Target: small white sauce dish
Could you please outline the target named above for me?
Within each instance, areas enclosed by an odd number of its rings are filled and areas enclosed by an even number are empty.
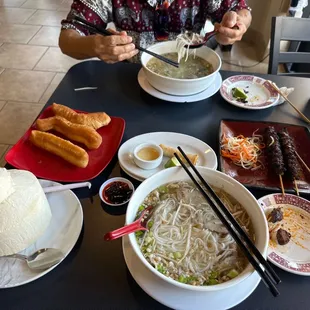
[[[128,180],[124,178],[120,177],[117,177],[109,179],[102,184],[99,191],[99,195],[102,202],[110,206],[121,206],[127,204],[130,200],[134,192],[134,185]],[[106,195],[106,189],[107,189],[114,183],[123,183],[127,184],[130,190],[132,190],[132,192],[129,198],[125,200],[120,203],[114,203],[110,201],[108,201],[108,199]]]
[[[155,169],[156,168],[161,164],[163,156],[163,151],[158,145],[151,143],[145,143],[138,145],[134,150],[133,155],[133,159],[136,165],[141,168],[147,170]]]

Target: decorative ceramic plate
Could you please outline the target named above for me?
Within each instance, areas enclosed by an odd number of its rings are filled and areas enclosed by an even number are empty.
[[[181,146],[186,153],[195,154],[199,155],[197,166],[204,166],[213,169],[217,169],[217,158],[215,153],[211,147],[199,139],[187,135],[170,132],[155,132],[153,133],[149,133],[137,136],[125,142],[120,148],[118,154],[118,159],[121,167],[126,173],[139,181],[142,181],[148,178],[154,174],[164,169],[164,164],[168,161],[168,157],[163,157],[163,160],[159,167],[151,170],[143,170],[134,163],[132,154],[135,147],[143,143],[163,144],[174,148]]]
[[[258,200],[261,206],[264,210],[267,217],[274,208],[281,208],[283,215],[283,220],[279,222],[279,227],[288,231],[291,235],[290,241],[285,245],[280,245],[272,239],[269,243],[268,254],[268,259],[277,266],[289,272],[310,277],[310,202],[307,200],[300,197],[288,194],[284,196],[281,194],[272,194],[263,197]],[[272,228],[274,224],[269,223],[270,230]]]
[[[263,134],[265,129],[269,126],[274,126],[277,132],[278,131],[286,127],[293,140],[297,152],[308,166],[310,166],[310,158],[309,154],[310,146],[310,133],[308,128],[301,126],[280,123],[230,120],[222,120],[220,124],[220,142],[224,134],[227,136],[234,136],[243,135],[244,137],[248,137],[252,136],[253,132],[257,130],[257,134]],[[220,156],[219,164],[220,166],[220,170],[234,178],[247,187],[255,189],[261,189],[275,191],[280,191],[279,177],[273,172],[272,167],[269,166],[265,148],[259,158],[259,159],[263,164],[264,169],[259,169],[254,171],[245,169],[239,166],[236,166],[230,159]],[[310,193],[310,173],[300,164],[303,172],[299,181],[296,181],[300,193]],[[294,185],[290,180],[286,173],[283,177],[283,183],[286,192],[294,193]]]
[[[175,96],[163,93],[152,87],[147,80],[144,72],[142,68],[139,72],[138,76],[138,80],[139,84],[143,90],[149,94],[154,97],[165,101],[181,103],[187,103],[201,101],[206,99],[214,95],[220,88],[222,84],[222,79],[220,73],[215,74],[215,79],[213,84],[205,90],[197,94],[188,96]]]
[[[139,286],[150,296],[162,304],[172,309],[184,310],[201,309],[208,309],[225,310],[237,305],[251,295],[258,285],[260,281],[260,278],[256,272],[240,283],[231,288],[223,290],[211,292],[199,292],[182,289],[168,283],[156,276],[149,270],[138,259],[131,246],[127,235],[123,239],[123,252],[126,264],[132,276]]]
[[[39,249],[44,248],[55,248],[60,250],[64,253],[65,257],[71,252],[79,237],[83,223],[83,211],[79,200],[71,190],[66,190],[68,191],[57,192],[46,194],[52,213],[52,218],[46,232],[33,244],[19,254],[29,255]],[[0,288],[9,288],[19,286],[33,281],[43,276],[58,266],[58,264],[44,271],[34,271],[30,270],[26,263],[21,260],[10,258],[0,258]],[[40,180],[42,187],[61,185],[55,182],[50,181]]]
[[[122,139],[125,127],[125,121],[121,118],[115,117],[111,117],[111,121],[109,125],[101,128],[97,130],[102,137],[102,143],[98,149],[94,150],[88,150],[89,158],[89,165],[85,168],[79,168],[67,162],[61,158],[37,147],[32,144],[28,138],[32,130],[36,128],[34,123],[25,134],[11,149],[7,154],[5,158],[8,163],[17,168],[30,171],[35,175],[40,178],[63,182],[80,182],[89,180],[94,178],[102,172],[110,162],[117,151]],[[38,118],[45,118],[53,116],[52,107],[48,107]],[[53,134],[59,135],[57,132]],[[77,111],[77,112],[84,113],[84,112]]]
[[[227,78],[221,85],[220,92],[223,98],[228,102],[238,107],[246,109],[265,109],[270,107],[276,104],[279,99],[279,95],[265,79],[258,77],[250,75],[238,75]],[[233,88],[240,88],[247,94],[247,99],[243,102],[238,101],[237,99],[233,97],[232,92]]]

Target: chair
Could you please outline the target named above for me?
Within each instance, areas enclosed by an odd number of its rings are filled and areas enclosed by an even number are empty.
[[[270,74],[278,74],[278,65],[281,63],[285,64],[298,63],[310,63],[310,53],[304,52],[280,52],[280,40],[299,42],[298,41],[310,42],[310,19],[308,18],[277,17],[272,17],[272,28],[271,33],[270,52],[268,72]],[[286,73],[279,73],[279,75],[284,75],[304,77],[310,77],[310,72],[306,73],[300,72],[288,72]]]

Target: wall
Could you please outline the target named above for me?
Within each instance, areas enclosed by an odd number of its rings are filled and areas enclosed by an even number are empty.
[[[273,16],[286,15],[290,6],[290,0],[247,0],[248,4],[252,9],[252,23],[248,31],[244,37],[245,41],[249,42],[255,46],[257,53],[260,59],[264,57],[269,46],[271,27],[271,20]]]

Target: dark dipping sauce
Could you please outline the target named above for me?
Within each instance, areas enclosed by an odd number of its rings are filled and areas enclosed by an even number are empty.
[[[113,204],[120,204],[125,202],[129,200],[131,196],[133,191],[126,182],[116,181],[107,185],[103,190],[102,195],[107,202]]]

